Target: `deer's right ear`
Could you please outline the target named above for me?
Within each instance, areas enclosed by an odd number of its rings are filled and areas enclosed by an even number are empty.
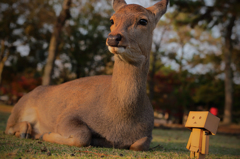
[[[125,0],[113,0],[112,3],[113,8],[115,12],[128,3],[125,2]]]
[[[152,6],[148,8],[145,8],[151,11],[155,16],[155,20],[156,24],[157,24],[162,15],[165,14],[165,13],[167,9],[168,1],[170,0],[161,0],[161,1]]]

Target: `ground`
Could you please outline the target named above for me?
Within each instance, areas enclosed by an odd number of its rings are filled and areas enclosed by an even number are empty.
[[[10,114],[9,111],[12,109],[8,106],[2,107],[0,105],[0,158],[100,158],[98,157],[107,158],[153,158],[174,159],[176,158],[181,159],[185,159],[189,157],[189,151],[185,148],[190,134],[190,130],[184,129],[172,129],[174,128],[162,129],[158,128],[153,130],[153,139],[150,151],[144,152],[138,152],[127,150],[122,150],[111,148],[105,148],[87,147],[81,148],[70,146],[54,144],[42,141],[37,140],[25,139],[20,139],[10,135],[6,135],[3,133],[5,128],[7,119]],[[231,159],[240,158],[240,138],[239,134],[232,135],[220,133],[214,136],[210,136],[210,146],[209,155],[205,158],[210,159],[223,159],[227,158]]]

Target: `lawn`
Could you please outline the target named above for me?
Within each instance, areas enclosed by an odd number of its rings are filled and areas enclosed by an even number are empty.
[[[126,150],[122,150],[111,148],[105,148],[85,147],[81,148],[55,144],[37,140],[25,139],[20,139],[13,136],[3,134],[5,128],[7,119],[10,113],[4,112],[0,112],[0,158],[63,158],[100,158],[98,157],[107,158],[148,158],[185,159],[189,157],[189,151],[185,148],[190,134],[190,130],[171,130],[153,129],[153,140],[151,146],[151,150],[147,152],[138,152]],[[210,147],[209,154],[206,158],[216,159],[223,158],[235,159],[240,158],[240,140],[239,136],[234,136],[218,135],[214,136],[210,136]]]

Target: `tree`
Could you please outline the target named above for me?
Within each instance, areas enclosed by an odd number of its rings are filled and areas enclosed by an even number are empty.
[[[58,49],[59,42],[61,31],[67,19],[71,18],[70,13],[71,0],[64,0],[62,7],[62,10],[55,23],[52,35],[50,42],[48,51],[48,55],[47,62],[45,66],[43,78],[42,83],[42,85],[50,85],[52,77],[54,64],[56,56]]]
[[[0,14],[0,39],[1,43],[0,48],[1,46],[0,57],[0,77],[4,69],[4,63],[6,62],[11,65],[11,60],[18,58],[17,54],[21,48],[26,47],[30,49],[27,51],[22,50],[23,56],[31,56],[32,60],[34,60],[38,64],[39,60],[38,56],[44,56],[44,52],[42,48],[44,44],[48,38],[48,29],[44,26],[52,23],[52,13],[54,12],[52,6],[49,5],[49,1],[45,0],[36,0],[30,3],[24,0],[12,0],[10,1],[4,0],[0,2],[1,7]],[[4,79],[4,77],[1,78]]]
[[[0,60],[0,83],[1,85],[2,75],[3,69],[6,61],[7,61],[9,54],[9,50],[7,51],[5,51],[5,47],[4,40],[1,41],[1,45]]]
[[[73,79],[73,73],[75,76],[74,78],[78,78],[92,75],[103,74],[110,74],[106,72],[111,69],[105,69],[111,67],[113,63],[112,59],[111,61],[112,54],[108,52],[105,42],[110,28],[109,16],[112,12],[110,5],[107,1],[89,0],[82,4],[77,7],[79,11],[75,14],[72,14],[72,18],[66,24],[63,30],[63,35],[60,42],[59,47],[59,56],[56,57],[61,62],[60,67],[60,71],[61,77],[54,78],[54,83],[59,83],[64,82],[70,79]],[[99,4],[106,6],[102,8],[98,8]]]
[[[233,96],[233,74],[231,65],[232,63],[232,53],[233,49],[231,35],[232,37],[232,31],[235,24],[234,24],[236,19],[235,15],[232,15],[232,18],[231,16],[227,26],[225,38],[225,47],[223,47],[224,54],[225,70],[225,105],[223,122],[226,124],[230,124],[232,121],[232,114]]]
[[[163,62],[162,64],[161,57],[167,56],[165,55],[166,49],[163,48],[165,47],[163,46],[168,45],[169,36],[167,35],[171,34],[172,28],[171,24],[173,19],[170,16],[173,14],[171,13],[167,13],[164,15],[165,19],[166,20],[161,20],[159,21],[157,26],[154,31],[153,42],[150,60],[150,69],[148,77],[149,95],[149,100],[153,102],[155,94],[155,82],[156,84],[155,78],[156,72],[158,72],[163,66]],[[147,2],[146,0],[145,4]]]
[[[158,66],[159,61],[161,63],[160,58],[160,49],[163,41],[164,35],[167,30],[167,26],[163,26],[159,27],[163,30],[159,33],[157,34],[160,34],[160,38],[159,36],[158,39],[154,39],[153,41],[154,51],[151,52],[150,68],[148,84],[149,86],[149,97],[150,101],[153,101],[155,92],[154,90],[155,86],[155,82],[154,78],[157,71],[161,68],[162,64],[159,65],[161,66]]]
[[[2,78],[2,74],[4,67],[5,63],[10,55],[14,54],[16,47],[12,44],[17,41],[20,35],[13,32],[17,31],[16,30],[21,28],[21,27],[17,22],[18,18],[19,20],[20,15],[24,13],[24,11],[22,7],[18,7],[16,10],[14,7],[15,1],[2,1],[0,4],[2,9],[0,11],[0,37],[1,43],[0,48],[1,46],[0,55],[0,83],[1,85]],[[23,3],[19,2],[20,5]]]
[[[38,82],[41,81],[41,73],[38,67],[40,63],[40,66],[46,58],[45,55],[47,46],[46,45],[50,38],[50,26],[52,25],[54,12],[53,6],[51,6],[48,0],[35,0],[30,3],[24,0],[12,0],[10,1],[4,0],[0,2],[1,7],[0,14],[0,39],[1,43],[0,48],[0,68],[1,84],[0,88],[4,89],[7,88],[10,92],[17,91],[12,85],[13,82],[16,85],[21,85],[21,81],[17,79],[20,78],[24,79],[32,78],[36,79]],[[19,90],[18,94],[24,94],[32,89],[38,85],[29,83],[29,89],[24,89],[25,92],[21,92],[23,89],[17,89]],[[34,71],[34,76],[30,77],[26,77],[29,75],[28,70]],[[13,97],[13,93],[7,93],[10,99]],[[1,91],[0,95],[3,95],[5,91]]]
[[[173,0],[173,3],[176,4],[178,10],[185,12],[189,14],[189,18],[178,22],[181,24],[191,24],[192,28],[198,25],[206,29],[211,29],[215,26],[221,27],[223,42],[222,46],[223,46],[222,52],[223,50],[223,59],[225,66],[225,101],[224,114],[223,123],[227,124],[231,123],[232,119],[233,92],[233,74],[231,64],[232,66],[232,54],[233,48],[232,37],[233,29],[236,24],[236,19],[238,19],[240,14],[238,10],[240,6],[240,1],[236,0],[227,1],[223,0],[215,0],[213,5],[211,7],[205,3],[206,1],[199,0],[187,2],[188,1],[181,1]]]

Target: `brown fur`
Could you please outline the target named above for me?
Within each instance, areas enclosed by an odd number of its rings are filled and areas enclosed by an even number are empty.
[[[26,138],[32,136],[37,139],[41,138],[46,141],[75,146],[86,146],[88,145],[121,148],[129,148],[132,150],[148,150],[152,138],[153,120],[153,110],[146,93],[146,84],[149,65],[149,59],[152,41],[152,34],[156,24],[160,17],[165,13],[168,1],[164,0],[149,8],[144,8],[136,4],[127,5],[124,0],[113,0],[113,7],[116,12],[111,19],[115,22],[111,27],[111,32],[106,42],[110,51],[115,55],[115,64],[112,76],[98,76],[82,78],[56,86],[41,86],[21,98],[15,106],[7,123],[6,134],[12,134]],[[121,35],[121,39],[116,47],[109,45],[109,37],[119,35]],[[140,19],[145,19],[149,21],[146,26],[138,24]]]

